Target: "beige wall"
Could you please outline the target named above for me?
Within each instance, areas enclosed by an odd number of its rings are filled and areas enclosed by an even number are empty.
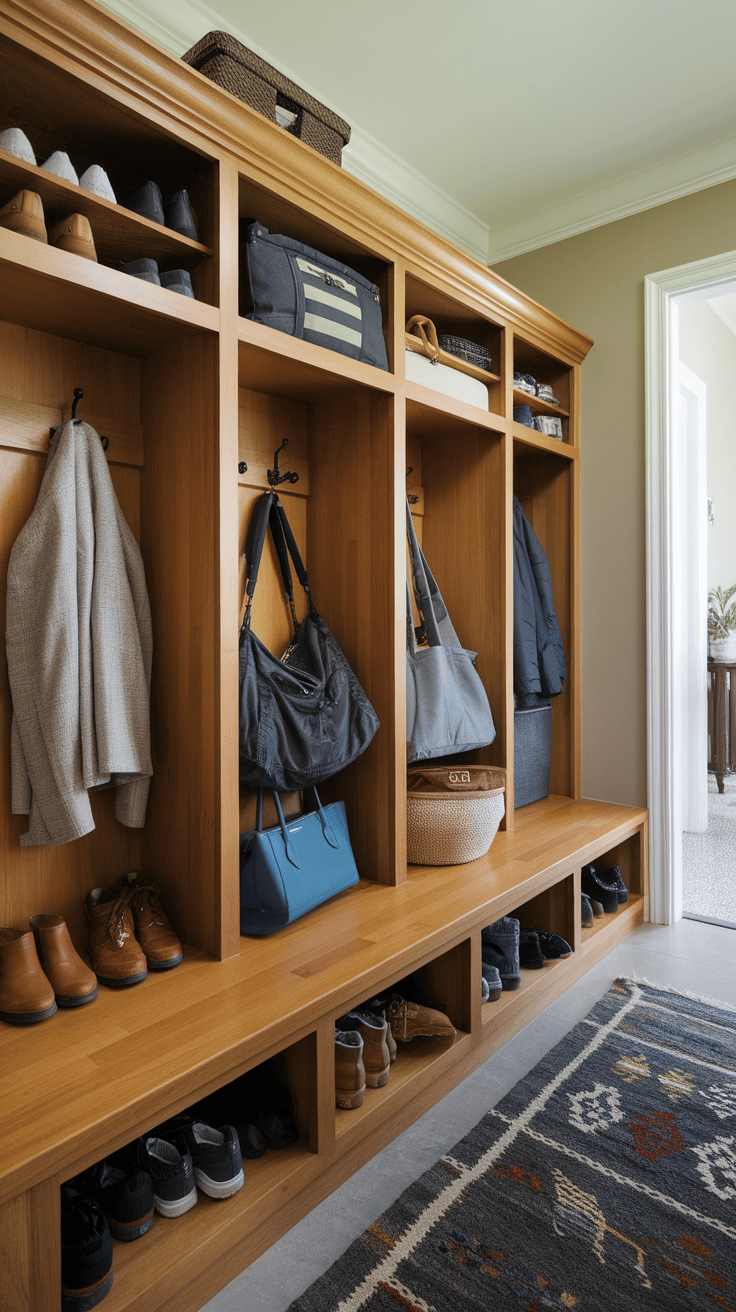
[[[681,361],[706,384],[707,449],[707,495],[714,499],[715,523],[707,529],[708,553],[707,572],[709,589],[718,585],[727,588],[736,582],[736,337],[705,300],[683,304],[679,312],[679,352]]]
[[[646,275],[736,248],[736,182],[729,182],[501,263],[496,271],[596,340],[583,368],[582,453],[582,576],[583,743],[584,791],[587,796],[640,805],[646,803],[645,532],[644,469],[644,317],[643,280]]]

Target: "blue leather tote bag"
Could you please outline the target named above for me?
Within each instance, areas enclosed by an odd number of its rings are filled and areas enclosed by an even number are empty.
[[[263,789],[258,794],[256,829],[240,837],[240,934],[267,935],[284,927],[329,898],[357,883],[359,876],[350,842],[344,803],[340,801],[322,808],[315,788],[310,790],[315,808],[285,822],[278,794],[272,792],[278,816],[278,824],[265,830],[262,826]]]

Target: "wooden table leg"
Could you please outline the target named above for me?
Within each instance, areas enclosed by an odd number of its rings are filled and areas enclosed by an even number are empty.
[[[727,768],[726,733],[727,716],[726,697],[726,667],[722,665],[716,667],[713,671],[714,682],[713,711],[713,766],[716,776],[719,794],[724,792],[724,779]]]

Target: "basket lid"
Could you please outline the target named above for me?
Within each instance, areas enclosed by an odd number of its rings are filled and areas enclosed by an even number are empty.
[[[410,794],[425,793],[482,793],[486,794],[503,792],[505,788],[506,771],[497,767],[484,766],[450,765],[442,766],[413,767],[408,770],[408,790]]]

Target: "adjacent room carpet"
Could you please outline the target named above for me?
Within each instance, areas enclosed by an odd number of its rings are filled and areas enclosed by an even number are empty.
[[[549,1309],[607,1312],[702,1309],[736,1312],[736,1011],[629,980],[618,980],[603,1000],[448,1154],[414,1183],[317,1282],[291,1304],[289,1312],[534,1312]]]
[[[719,795],[715,775],[708,774],[708,829],[702,833],[684,832],[682,857],[683,869],[683,910],[685,915],[712,919],[717,922],[736,924],[736,791],[736,775],[727,775],[724,781],[724,793]]]

